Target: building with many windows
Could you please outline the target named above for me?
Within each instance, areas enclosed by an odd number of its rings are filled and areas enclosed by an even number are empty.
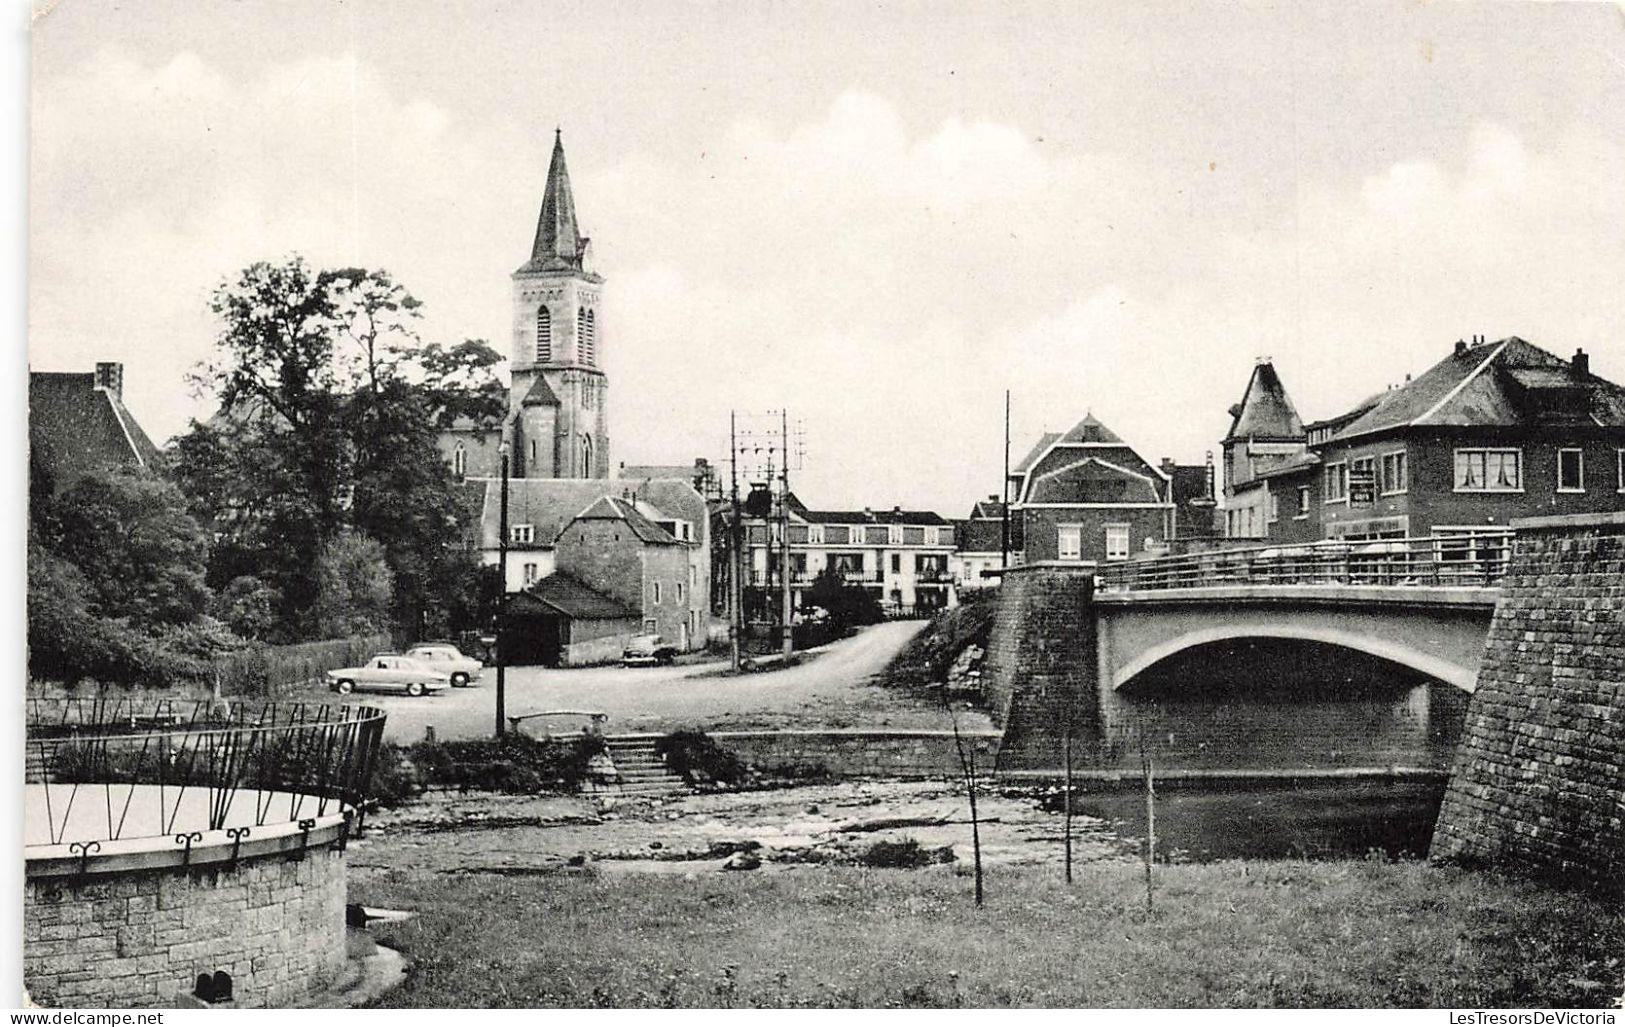
[[[1579,350],[1567,361],[1514,336],[1493,343],[1482,339],[1457,342],[1449,354],[1419,376],[1368,398],[1340,416],[1304,426],[1304,450],[1253,474],[1244,487],[1261,498],[1249,502],[1265,510],[1262,528],[1229,524],[1229,534],[1286,542],[1333,539],[1350,541],[1499,534],[1517,517],[1625,510],[1625,389],[1592,373],[1587,354]]]
[[[821,511],[808,508],[791,492],[781,521],[776,497],[758,486],[741,505],[742,580],[746,621],[776,621],[782,600],[782,571],[786,530],[793,611],[804,609],[806,594],[820,574],[828,571],[869,592],[889,616],[913,616],[956,604],[957,596],[949,563],[955,551],[955,526],[934,512],[902,510]],[[729,510],[722,508],[714,529],[719,547],[712,560],[717,569],[719,600],[726,595],[726,573],[731,564],[726,552]]]

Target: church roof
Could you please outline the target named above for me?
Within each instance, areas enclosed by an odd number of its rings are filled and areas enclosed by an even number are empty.
[[[530,271],[565,269],[581,269],[589,240],[581,236],[577,222],[570,180],[560,135],[557,131],[530,260],[519,270]]]
[[[1241,403],[1231,409],[1233,420],[1225,442],[1247,439],[1263,441],[1296,442],[1306,439],[1305,429],[1272,363],[1262,360],[1254,368]]]

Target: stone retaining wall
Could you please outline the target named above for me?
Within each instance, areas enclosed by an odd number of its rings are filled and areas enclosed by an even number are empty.
[[[122,1007],[172,1006],[193,991],[198,974],[225,971],[233,978],[235,1006],[278,1007],[293,1004],[324,986],[343,966],[346,954],[345,927],[346,881],[343,852],[325,847],[306,851],[302,860],[276,855],[243,860],[234,867],[174,868],[83,877],[27,877],[24,898],[24,981],[32,1000],[45,1006]]]
[[[1625,889],[1625,513],[1517,520],[1517,547],[1490,630],[1483,663],[1432,842],[1431,856],[1541,869]]]
[[[892,777],[941,778],[956,777],[962,772],[952,731],[825,730],[821,731],[772,731],[712,732],[711,737],[720,745],[764,773],[804,774],[821,770],[835,777]],[[968,752],[974,749],[982,772],[991,772],[997,757],[1001,733],[981,730],[960,733]]]

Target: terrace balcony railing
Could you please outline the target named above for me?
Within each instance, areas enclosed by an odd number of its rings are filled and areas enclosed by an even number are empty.
[[[1263,586],[1312,585],[1479,588],[1496,586],[1506,572],[1512,549],[1513,532],[1509,529],[1466,534],[1371,540],[1340,540],[1210,551],[1103,565],[1097,579],[1102,592],[1134,592],[1236,585]]]
[[[25,782],[37,790],[42,841],[60,844],[70,828],[75,840],[117,841],[133,834],[169,834],[179,823],[206,830],[261,828],[269,824],[342,814],[358,833],[383,732],[385,712],[375,707],[329,704],[94,698],[61,700],[33,699],[28,701]]]

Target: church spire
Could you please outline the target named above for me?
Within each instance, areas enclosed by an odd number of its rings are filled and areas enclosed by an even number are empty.
[[[560,130],[556,129],[554,145],[531,258],[524,270],[566,267],[581,268],[589,240],[580,236],[578,228],[569,176],[562,144]]]

